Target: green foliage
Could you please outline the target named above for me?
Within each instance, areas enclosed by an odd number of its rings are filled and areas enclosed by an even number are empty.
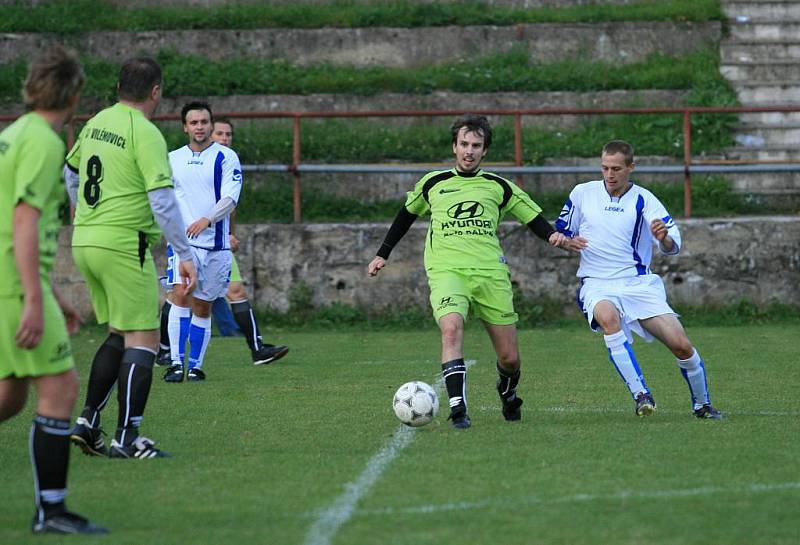
[[[104,0],[55,0],[48,2],[19,1],[3,7],[3,16],[0,20],[0,32],[50,32],[68,34],[99,30],[241,29],[274,28],[319,28],[326,27],[355,28],[389,26],[404,27],[463,25],[511,25],[521,23],[549,23],[660,20],[696,21],[725,20],[717,0],[643,0],[624,6],[601,4],[555,8],[518,8],[473,1],[445,3],[396,0],[373,2],[342,0],[331,2],[305,2],[272,4],[267,2],[234,2],[206,7],[194,6],[190,10],[180,6],[141,7],[129,8]]]

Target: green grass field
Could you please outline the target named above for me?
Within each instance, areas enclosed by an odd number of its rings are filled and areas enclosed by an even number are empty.
[[[606,356],[601,339],[579,325],[520,331],[524,367],[520,395],[526,400],[521,423],[505,423],[499,412],[492,351],[486,334],[474,327],[467,330],[466,358],[476,361],[469,370],[470,431],[452,430],[442,414],[430,425],[415,431],[399,426],[389,406],[395,388],[411,379],[438,382],[438,335],[433,325],[425,331],[367,332],[355,329],[332,332],[272,333],[268,336],[293,347],[286,359],[261,369],[251,365],[242,340],[214,337],[207,356],[207,383],[164,384],[158,368],[142,430],[175,457],[141,462],[88,458],[72,449],[69,505],[113,530],[103,543],[198,544],[538,544],[795,544],[800,542],[800,411],[796,322],[744,327],[689,327],[689,333],[706,359],[713,401],[728,415],[722,422],[699,421],[689,415],[687,388],[665,348],[637,341],[635,348],[659,407],[655,416],[644,420],[634,416],[631,400]],[[27,439],[31,410],[0,426],[0,544],[79,543],[79,539],[32,538],[28,526],[33,506]],[[84,387],[90,358],[103,336],[99,330],[87,328],[73,342]],[[110,432],[117,417],[113,400],[103,416]]]

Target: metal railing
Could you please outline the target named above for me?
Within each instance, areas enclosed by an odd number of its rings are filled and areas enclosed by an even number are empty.
[[[523,159],[522,119],[529,116],[588,115],[624,115],[680,114],[683,118],[683,164],[661,166],[638,166],[637,171],[645,173],[684,173],[684,216],[692,217],[692,173],[732,172],[800,172],[800,163],[785,163],[753,161],[746,164],[711,165],[706,162],[699,164],[693,163],[691,150],[692,114],[731,114],[769,112],[780,113],[800,112],[800,105],[767,107],[705,107],[629,108],[493,109],[471,111],[480,115],[514,118],[514,160],[512,166],[493,166],[492,170],[499,173],[516,175],[518,184],[522,183],[521,174],[597,173],[597,167],[572,166],[524,166]],[[294,221],[299,223],[302,219],[302,173],[360,172],[365,173],[418,173],[430,171],[430,167],[391,165],[306,165],[302,163],[301,123],[303,119],[339,118],[434,117],[454,117],[464,114],[463,110],[392,110],[384,111],[337,112],[333,111],[301,112],[227,112],[220,114],[233,119],[293,119],[293,151],[291,164],[247,165],[244,170],[254,172],[287,172],[293,176],[293,211]],[[87,120],[90,116],[75,116],[66,129],[69,147],[75,141],[75,123]],[[153,121],[181,121],[178,114],[154,116]],[[0,121],[11,121],[17,116],[0,116]]]

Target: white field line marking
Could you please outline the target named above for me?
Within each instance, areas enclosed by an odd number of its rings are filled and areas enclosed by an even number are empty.
[[[474,502],[463,502],[426,505],[402,508],[388,508],[364,510],[359,510],[352,514],[358,516],[366,516],[404,514],[427,514],[452,511],[463,511],[476,510],[495,507],[506,509],[511,503],[516,507],[567,503],[590,502],[610,500],[645,499],[661,498],[668,499],[731,493],[737,494],[748,493],[764,493],[785,490],[800,490],[800,482],[786,482],[788,483],[768,484],[757,483],[732,487],[722,487],[710,486],[697,488],[654,491],[625,491],[609,494],[578,494],[558,497],[530,496],[505,497]]]
[[[415,430],[402,424],[386,445],[370,459],[362,473],[353,481],[344,485],[345,491],[340,495],[327,507],[314,513],[315,519],[307,535],[304,544],[309,545],[328,545],[341,526],[349,520],[356,511],[356,505],[369,491],[382,475],[390,464],[413,440],[415,436]],[[443,384],[443,380],[441,376],[433,384],[434,389],[440,390]],[[469,360],[464,363],[469,369],[477,360]]]
[[[526,411],[534,412],[557,413],[633,413],[633,409],[628,409],[605,407],[566,407],[562,406],[544,407],[532,407],[526,404]],[[732,412],[723,410],[723,415],[742,416],[790,417],[796,417],[800,416],[800,412],[792,411],[785,412],[773,411],[736,411]],[[483,405],[472,409],[482,412],[495,412],[501,409],[499,406]],[[691,414],[689,410],[684,411],[680,411],[665,409],[659,407],[655,413],[670,414],[675,414],[682,413]]]

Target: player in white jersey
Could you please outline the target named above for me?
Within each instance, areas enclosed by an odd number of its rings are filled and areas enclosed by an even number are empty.
[[[594,331],[602,331],[610,358],[634,398],[637,416],[648,416],[654,412],[656,405],[631,347],[634,332],[649,342],[657,338],[675,355],[679,368],[689,387],[694,415],[700,418],[720,419],[722,414],[710,404],[704,362],[688,338],[676,314],[668,304],[662,279],[649,269],[654,245],[665,255],[675,255],[680,251],[681,237],[677,226],[660,201],[648,190],[638,186],[629,179],[634,167],[632,145],[615,139],[604,146],[601,157],[601,165],[604,179],[580,184],[573,189],[556,223],[556,228],[571,238],[570,248],[581,252],[577,276],[581,278],[577,301]]]
[[[184,377],[185,344],[188,339],[190,345],[187,378],[192,381],[204,380],[203,361],[211,334],[211,306],[213,301],[227,292],[231,269],[231,257],[229,236],[230,226],[230,214],[238,202],[242,180],[241,167],[238,157],[234,151],[211,140],[212,126],[210,105],[202,102],[192,102],[183,106],[181,114],[183,127],[189,138],[187,145],[171,152],[169,156],[177,198],[198,271],[198,285],[191,297],[182,289],[180,277],[176,274],[175,259],[169,246],[167,281],[173,287],[168,329],[172,364],[163,376],[166,382],[182,382]]]

